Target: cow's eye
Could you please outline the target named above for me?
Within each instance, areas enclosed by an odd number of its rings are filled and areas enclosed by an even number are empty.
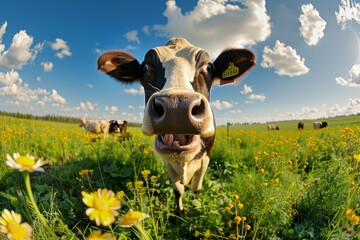
[[[214,74],[215,69],[214,65],[211,63],[210,62],[207,66],[207,71],[212,74],[213,72]]]
[[[144,63],[141,65],[141,72],[144,73],[148,71],[149,69],[149,68],[148,64]]]

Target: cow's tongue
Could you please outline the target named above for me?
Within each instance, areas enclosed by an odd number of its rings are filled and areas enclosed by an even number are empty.
[[[162,134],[161,137],[163,143],[168,146],[179,147],[187,144],[188,140],[187,141],[187,136],[182,134],[175,134],[177,135],[171,134]]]

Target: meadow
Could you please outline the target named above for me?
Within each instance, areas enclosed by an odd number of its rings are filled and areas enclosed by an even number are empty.
[[[267,131],[265,124],[226,126],[218,127],[209,167],[206,173],[203,192],[196,195],[187,190],[183,199],[186,214],[178,216],[174,213],[175,203],[171,182],[160,160],[152,149],[153,138],[142,135],[140,128],[130,127],[127,134],[111,136],[105,141],[101,135],[87,134],[77,124],[15,118],[7,116],[0,116],[0,213],[7,209],[21,215],[21,221],[29,224],[32,228],[31,239],[175,239],[331,239],[360,239],[359,225],[360,221],[360,116],[327,119],[329,127],[318,130],[312,129],[311,121],[305,121],[305,130],[299,132],[295,121],[279,122],[280,131]],[[117,220],[109,225],[97,224],[86,215],[87,207],[83,201],[84,193],[95,192],[99,189],[111,190],[121,205],[116,211],[124,218],[131,210],[144,214],[144,218],[131,225],[122,224]],[[46,171],[27,174],[6,166],[7,154],[13,157],[13,153],[32,156],[47,162],[43,167]],[[10,227],[0,219],[0,239],[7,239],[3,230]],[[30,180],[32,193],[29,194]]]

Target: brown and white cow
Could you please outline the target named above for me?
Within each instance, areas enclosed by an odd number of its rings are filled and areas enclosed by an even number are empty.
[[[209,163],[210,150],[214,142],[215,134],[215,119],[209,102],[210,96],[210,89],[218,80],[221,85],[238,81],[242,75],[255,66],[256,56],[248,49],[226,49],[212,63],[208,53],[202,49],[191,44],[184,38],[172,38],[163,46],[155,47],[146,53],[144,60],[141,65],[133,55],[125,51],[109,51],[102,54],[98,60],[98,69],[123,83],[130,83],[137,82],[144,86],[146,107],[144,113],[142,128],[143,133],[150,136],[156,134],[154,148],[158,155],[164,160],[164,164],[173,184],[178,213],[183,211],[182,197],[184,193],[184,186],[191,181],[191,190],[196,193],[201,191],[204,175]]]
[[[267,126],[267,130],[279,130],[279,129],[278,125],[271,125],[271,124]]]

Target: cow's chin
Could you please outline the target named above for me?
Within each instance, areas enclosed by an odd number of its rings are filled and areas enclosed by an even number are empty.
[[[202,148],[202,143],[200,135],[183,134],[160,134],[156,136],[155,143],[155,150],[163,160],[170,162],[176,161],[179,162],[187,162],[193,160],[198,153],[199,153]]]

